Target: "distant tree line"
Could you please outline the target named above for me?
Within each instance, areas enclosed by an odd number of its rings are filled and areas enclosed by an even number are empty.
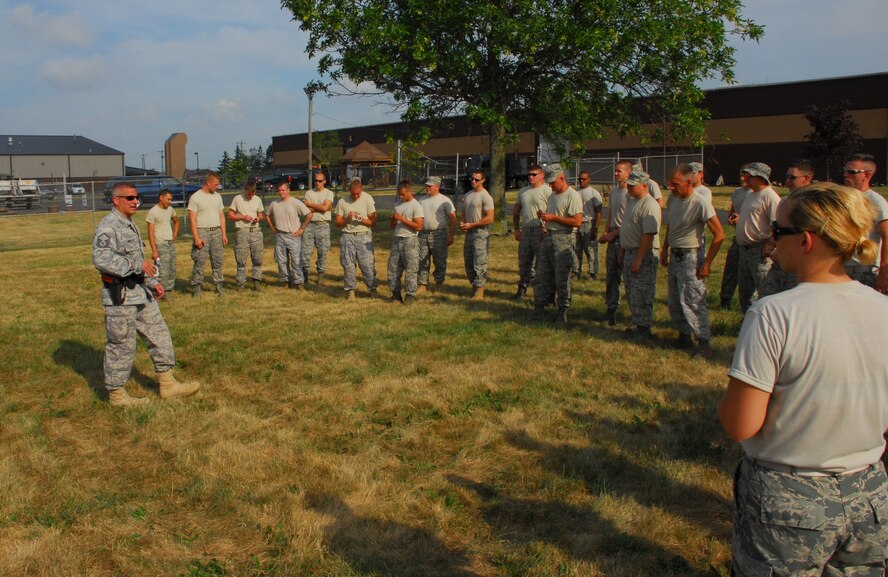
[[[269,144],[267,148],[255,147],[245,150],[241,144],[237,144],[233,156],[226,150],[223,154],[217,168],[218,173],[226,184],[239,185],[247,180],[247,176],[271,173],[274,166],[273,147]]]

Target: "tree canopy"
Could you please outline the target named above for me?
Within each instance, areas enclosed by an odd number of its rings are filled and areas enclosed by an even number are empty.
[[[709,77],[733,78],[734,50],[728,40],[730,34],[758,40],[764,28],[741,16],[741,0],[508,0],[486,3],[463,0],[282,0],[282,4],[309,35],[306,52],[318,60],[318,73],[334,82],[369,83],[392,98],[405,120],[436,119],[463,113],[491,128],[492,188],[502,187],[504,138],[520,126],[533,128],[561,149],[580,146],[583,141],[601,137],[609,130],[621,134],[641,133],[644,123],[667,124],[672,138],[698,143],[703,139],[705,112],[697,107],[703,95],[696,82]]]
[[[849,111],[850,103],[846,100],[834,102],[826,106],[810,105],[804,116],[813,130],[804,137],[810,142],[805,146],[807,152],[819,167],[826,168],[826,179],[830,181],[832,174],[841,174],[842,167],[846,158],[852,154],[861,150],[863,146],[863,141],[859,133],[859,128]]]

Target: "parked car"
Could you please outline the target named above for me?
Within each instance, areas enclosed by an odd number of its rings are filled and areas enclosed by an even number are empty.
[[[86,189],[82,184],[76,183],[70,183],[66,186],[68,187],[68,193],[73,195],[75,194],[79,195],[86,194]]]
[[[176,206],[184,206],[191,194],[201,189],[200,185],[186,184],[175,178],[166,176],[159,177],[113,177],[107,181],[104,190],[104,199],[106,203],[111,204],[112,189],[118,182],[130,182],[135,186],[140,198],[141,205],[149,208],[157,203],[160,191],[164,189],[170,190],[173,194],[172,204]]]
[[[286,170],[278,173],[276,183],[279,184],[284,182],[288,182],[292,190],[304,190],[310,187],[308,172],[300,170]]]

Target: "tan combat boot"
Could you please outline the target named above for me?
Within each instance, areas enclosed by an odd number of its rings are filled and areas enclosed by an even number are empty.
[[[156,373],[159,385],[161,398],[167,399],[182,396],[190,395],[199,390],[200,384],[196,382],[192,382],[182,383],[176,380],[173,374],[172,370],[161,373]]]
[[[484,300],[484,287],[476,287],[471,298],[471,300],[478,301]]]
[[[136,407],[140,407],[148,405],[150,401],[147,397],[137,398],[130,396],[126,390],[122,387],[109,390],[109,401],[112,406],[118,406],[126,408]]]

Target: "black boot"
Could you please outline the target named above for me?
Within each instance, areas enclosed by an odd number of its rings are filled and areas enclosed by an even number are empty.
[[[567,307],[559,307],[556,314],[555,321],[554,319],[555,324],[559,324],[563,325],[568,323],[567,311]]]
[[[516,292],[511,298],[509,299],[514,301],[521,300],[526,294],[527,288],[523,286],[519,285]]]

